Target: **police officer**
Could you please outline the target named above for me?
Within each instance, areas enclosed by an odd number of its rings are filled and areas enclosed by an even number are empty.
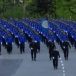
[[[68,44],[70,43],[66,41],[67,42],[63,42],[62,45],[62,47],[64,55],[65,60],[68,60],[69,48],[70,46],[70,48],[72,47]]]
[[[33,41],[30,43],[31,55],[32,60],[36,61],[36,57],[37,49],[36,42]]]
[[[6,42],[4,38],[2,38],[2,44],[5,49],[6,47]]]
[[[10,54],[12,53],[12,43],[6,43],[7,47],[7,53]]]
[[[58,56],[60,59],[60,55],[58,51],[56,50],[55,49],[52,53],[53,65],[54,69],[57,69],[58,67]]]
[[[47,48],[49,47],[49,42],[47,38],[46,39],[46,43],[45,41]]]
[[[48,42],[49,50],[49,57],[51,61],[52,55],[53,50],[56,48],[56,47],[54,43],[55,42],[50,41]]]
[[[38,51],[36,52],[40,53],[40,42],[38,40],[37,45],[37,49]]]
[[[20,44],[20,52],[21,54],[25,52],[24,48],[25,50],[25,43],[23,42],[21,43]]]
[[[71,33],[68,33],[68,37],[70,42],[72,46],[74,46],[74,42],[75,42],[74,38],[69,34]]]

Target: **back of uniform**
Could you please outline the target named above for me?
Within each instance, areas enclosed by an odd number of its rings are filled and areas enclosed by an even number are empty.
[[[71,48],[68,42],[63,42],[62,47],[65,59],[66,60],[68,60],[69,48],[70,47]]]
[[[52,52],[52,55],[53,59],[58,59],[58,57],[60,57],[59,51],[55,50]]]
[[[36,61],[36,56],[37,50],[37,46],[35,42],[31,42],[30,44],[31,52],[31,56],[32,60]]]
[[[58,58],[60,58],[60,55],[58,51],[56,50],[55,49],[52,53],[53,63],[54,69],[57,69],[58,67]]]
[[[8,43],[7,46],[7,53],[10,54],[12,53],[12,43]]]
[[[36,43],[37,47],[36,45],[38,51],[36,52],[40,53],[40,42],[38,42]]]
[[[55,44],[53,42],[49,42],[49,57],[51,61],[52,55],[52,53],[55,48]]]
[[[25,52],[25,43],[20,43],[20,52],[21,54]]]

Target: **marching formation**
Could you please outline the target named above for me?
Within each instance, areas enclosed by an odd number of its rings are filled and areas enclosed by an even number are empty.
[[[75,21],[59,20],[48,20],[48,28],[45,28],[41,26],[42,20],[43,19],[38,19],[32,20],[27,18],[19,20],[11,18],[11,19],[8,20],[0,19],[0,56],[1,54],[1,46],[2,46],[6,49],[8,54],[11,54],[12,52],[12,47],[13,45],[11,44],[15,43],[16,44],[19,49],[20,47],[20,52],[21,54],[25,52],[25,43],[27,42],[29,43],[29,47],[31,51],[31,57],[32,61],[36,61],[36,56],[37,58],[36,54],[39,53],[40,53],[40,42],[42,42],[47,46],[49,55],[49,59],[54,61],[53,62],[54,69],[57,69],[58,67],[58,58],[60,58],[59,50],[56,50],[56,46],[55,42],[57,42],[60,46],[63,52],[65,60],[68,60],[69,52],[69,48],[70,50],[71,46],[74,46],[76,48],[76,23]]]

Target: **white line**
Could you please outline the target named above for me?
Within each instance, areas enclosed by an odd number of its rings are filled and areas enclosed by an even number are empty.
[[[59,57],[60,61],[63,73],[63,76],[65,76],[65,71],[64,64],[61,57],[60,58]]]

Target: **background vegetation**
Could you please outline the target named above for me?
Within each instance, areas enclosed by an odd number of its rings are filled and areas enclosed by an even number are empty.
[[[0,17],[3,18],[7,18],[11,17],[16,18],[22,18],[26,17],[35,18],[47,17],[52,18],[67,19],[69,19],[76,20],[76,0],[0,0]]]

